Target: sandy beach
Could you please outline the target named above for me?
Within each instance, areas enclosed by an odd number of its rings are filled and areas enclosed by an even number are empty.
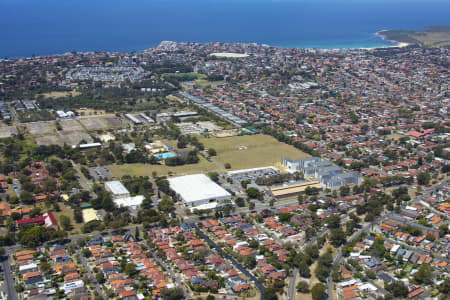
[[[238,53],[213,53],[210,55],[218,57],[231,58],[244,58],[249,56],[248,54]]]

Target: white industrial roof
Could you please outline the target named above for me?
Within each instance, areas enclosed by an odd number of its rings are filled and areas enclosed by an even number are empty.
[[[140,195],[136,195],[138,196],[124,198],[116,199],[115,198],[114,203],[119,207],[124,207],[139,206],[141,205],[143,200],[144,200],[144,196]]]
[[[105,182],[105,187],[109,190],[115,195],[121,195],[129,193],[129,192],[123,184],[119,181],[107,181],[109,182]]]
[[[231,197],[231,194],[210,179],[210,178],[203,174],[196,174],[192,175],[188,175],[168,179],[171,189],[173,190],[182,197],[183,201],[188,202],[186,203],[200,201],[206,199],[210,199],[226,197]]]

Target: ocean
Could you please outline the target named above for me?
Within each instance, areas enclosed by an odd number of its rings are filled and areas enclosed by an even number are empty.
[[[423,29],[424,26],[449,24],[450,8],[450,1],[446,0],[75,0],[0,0],[0,57],[16,57],[64,53],[71,51],[139,51],[156,46],[162,40],[194,42],[252,42],[284,47],[315,48],[361,48],[393,45],[383,40],[375,34],[378,30],[389,29]]]

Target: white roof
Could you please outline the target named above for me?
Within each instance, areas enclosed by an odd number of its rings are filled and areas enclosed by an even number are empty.
[[[105,187],[114,194],[117,195],[121,195],[129,193],[129,192],[125,187],[120,181],[107,181],[109,182],[105,182]]]
[[[197,210],[204,210],[213,209],[217,207],[217,202],[210,202],[212,203],[207,203],[195,206],[190,208],[191,212],[193,212]]]
[[[172,178],[168,179],[171,189],[181,196],[183,200],[188,203],[202,200],[207,199],[212,199],[226,197],[231,197],[231,194],[210,179],[210,178],[203,174],[195,174],[193,175],[189,175]]]
[[[122,207],[138,206],[141,205],[142,201],[144,200],[144,196],[140,195],[137,196],[124,198],[116,199],[115,198],[114,202],[117,206]]]
[[[38,268],[38,265],[35,263],[32,263],[28,264],[19,266],[19,272],[20,272],[31,269]]]

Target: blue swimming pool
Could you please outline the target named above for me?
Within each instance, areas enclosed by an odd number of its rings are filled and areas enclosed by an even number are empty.
[[[155,154],[154,156],[159,159],[165,159],[170,158],[176,156],[172,153],[164,153],[160,154]]]

